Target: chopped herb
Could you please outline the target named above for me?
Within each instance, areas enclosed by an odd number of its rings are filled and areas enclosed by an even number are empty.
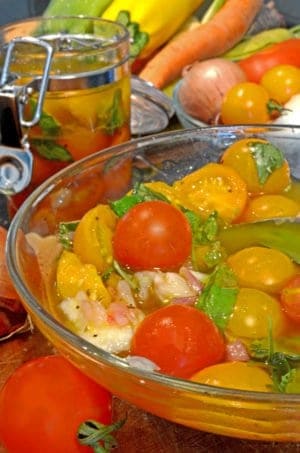
[[[32,144],[39,155],[49,160],[55,160],[63,162],[73,162],[73,157],[67,149],[51,140],[43,139],[31,139]]]
[[[210,243],[216,239],[218,232],[219,228],[218,221],[218,213],[215,211],[210,214],[207,219],[203,220],[199,215],[194,212],[189,210],[183,209],[183,211],[189,222],[192,230],[193,236],[193,240],[196,245],[204,245]]]
[[[262,186],[266,182],[268,178],[274,171],[282,166],[284,162],[284,157],[282,151],[270,143],[256,142],[251,142],[249,145],[253,157],[254,157],[257,169],[259,181]]]
[[[117,261],[114,261],[113,264],[114,269],[129,285],[133,290],[137,290],[138,288],[138,283],[136,279],[135,279],[133,275],[127,272],[122,268],[121,267]]]
[[[220,263],[224,256],[224,253],[222,249],[221,244],[219,241],[215,241],[210,244],[209,249],[205,255],[204,260],[206,264],[209,268],[213,268],[214,267]]]
[[[236,277],[230,268],[225,264],[221,264],[213,271],[208,280],[203,291],[200,295],[196,303],[196,308],[203,310],[215,323],[220,329],[224,330],[227,324],[229,318],[233,311],[238,293],[238,287]]]
[[[44,133],[48,136],[55,136],[59,135],[61,127],[60,123],[52,116],[43,110],[39,121],[39,125],[43,132]],[[36,108],[37,103],[32,97],[29,101],[31,110],[33,113]]]
[[[117,89],[114,94],[113,99],[112,105],[109,107],[105,115],[107,119],[106,128],[105,128],[107,133],[113,135],[114,132],[124,124],[125,118],[122,105],[122,93],[121,89]]]
[[[59,237],[59,241],[63,246],[64,248],[68,250],[72,250],[73,244],[73,234],[76,229],[78,225],[79,221],[71,221],[69,222],[60,222],[59,225],[58,235]]]
[[[134,187],[131,194],[126,195],[118,200],[111,202],[110,205],[111,209],[120,217],[122,216],[130,209],[135,205],[141,202],[147,201],[158,200],[164,201],[169,203],[168,199],[163,195],[157,192],[150,189],[143,184],[138,183]]]
[[[287,391],[287,385],[294,383],[296,376],[296,370],[295,365],[299,367],[300,359],[300,355],[292,353],[274,350],[276,346],[273,339],[271,325],[269,331],[269,336],[267,339],[263,339],[259,341],[254,341],[250,346],[250,355],[253,360],[262,361],[269,368],[275,390],[283,393]]]

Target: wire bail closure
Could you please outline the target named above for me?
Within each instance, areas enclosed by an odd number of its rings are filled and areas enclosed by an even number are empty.
[[[52,46],[43,40],[32,37],[22,37],[11,40],[8,44],[0,80],[0,189],[0,193],[7,195],[12,195],[20,192],[26,188],[31,181],[33,162],[33,158],[27,136],[22,130],[29,128],[37,124],[41,117],[42,109],[45,95],[47,90],[48,82],[52,59],[54,51]],[[41,47],[45,50],[45,62],[43,70],[43,76],[35,78],[30,82],[25,85],[15,84],[19,77],[11,72],[10,69],[13,58],[13,53],[17,45],[27,45],[29,44]],[[24,115],[24,109],[30,98],[35,92],[39,92],[32,118],[26,119]]]

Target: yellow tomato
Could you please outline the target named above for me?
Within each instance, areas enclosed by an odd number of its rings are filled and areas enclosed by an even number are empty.
[[[247,138],[235,142],[227,148],[222,157],[221,161],[225,164],[235,169],[246,183],[248,191],[251,195],[264,194],[280,194],[289,187],[291,182],[290,175],[289,166],[286,160],[284,160],[281,166],[271,171],[267,179],[264,183],[261,183],[259,177],[257,164],[253,154],[253,147],[256,144],[269,144],[266,140],[250,138],[252,139]]]
[[[108,205],[102,205],[100,204],[86,213],[80,221],[74,233],[73,246],[74,253],[78,256],[83,263],[89,263],[95,266],[98,272],[102,272],[110,266],[112,262],[112,258],[113,254],[112,249],[112,240],[113,230],[117,220],[117,216],[113,212]]]
[[[264,392],[272,391],[272,380],[266,371],[261,367],[243,362],[225,362],[205,368],[192,376],[191,380],[200,383],[220,387],[251,391]]]
[[[58,295],[62,300],[70,297],[74,297],[81,291],[85,291],[91,300],[98,300],[102,302],[104,306],[108,306],[111,300],[111,296],[105,287],[101,278],[98,274],[94,265],[90,264],[83,264],[77,256],[72,252],[64,250],[59,259],[56,274],[56,282]]]
[[[237,338],[241,337],[251,339],[256,339],[263,338],[268,336],[271,322],[272,330],[273,335],[276,337],[281,334],[285,325],[285,319],[279,302],[272,296],[262,291],[251,288],[241,288],[238,294],[234,309],[230,317],[225,331],[230,335]]]
[[[262,247],[255,246],[243,249],[228,257],[227,262],[234,272],[238,280],[239,286],[259,289],[271,293],[278,293],[296,273],[296,269],[291,259],[286,255],[278,250]]]
[[[283,104],[284,104],[294,95],[300,93],[300,69],[291,65],[285,64],[283,65],[278,65],[266,71],[261,79],[260,83],[269,93],[271,98]]]
[[[245,222],[252,222],[260,220],[281,217],[293,217],[298,215],[300,210],[299,204],[295,201],[283,195],[261,195],[250,200],[245,211],[242,216],[241,220]]]
[[[222,164],[210,163],[196,171],[175,182],[173,186],[178,197],[183,206],[196,212],[206,217],[214,211],[218,212],[222,219],[228,222],[232,222],[240,216],[245,207],[247,200],[247,189],[244,181],[234,169]]]

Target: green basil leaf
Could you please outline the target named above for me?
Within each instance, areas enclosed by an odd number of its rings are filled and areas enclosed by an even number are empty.
[[[73,234],[76,229],[78,225],[79,221],[71,221],[69,222],[63,222],[59,223],[59,227],[58,231],[59,241],[63,246],[64,248],[68,250],[72,250],[73,244]]]
[[[107,119],[106,123],[106,127],[105,129],[107,133],[112,135],[115,131],[115,130],[119,128],[124,124],[125,120],[125,116],[123,111],[122,102],[122,93],[121,89],[117,89],[114,94],[113,100],[112,104],[108,109],[105,116]]]
[[[270,143],[251,142],[249,145],[252,155],[255,160],[259,181],[262,186],[274,171],[282,166],[284,162],[284,156],[281,150]]]
[[[51,140],[43,139],[31,139],[32,144],[40,156],[49,160],[57,160],[63,162],[73,162],[73,157],[67,149]]]
[[[40,119],[38,123],[43,132],[46,136],[55,136],[59,135],[61,128],[61,126],[59,122],[52,116],[46,112],[42,111]],[[37,102],[33,99],[30,99],[30,105],[32,112],[36,109]]]
[[[203,310],[215,323],[221,330],[225,329],[230,316],[232,314],[235,304],[238,292],[238,288],[236,279],[231,269],[226,264],[222,264],[216,268],[210,276],[206,285],[203,291],[200,295],[196,304],[196,308]]]

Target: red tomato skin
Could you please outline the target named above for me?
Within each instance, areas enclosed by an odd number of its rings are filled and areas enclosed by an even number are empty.
[[[112,416],[112,398],[109,392],[84,375],[65,359],[59,356],[54,355],[37,358],[25,363],[14,372],[4,385],[0,394],[0,440],[9,453],[76,453],[93,452],[90,447],[81,446],[76,439],[76,433],[80,423],[88,419],[96,420],[105,424],[110,424]]]
[[[285,313],[290,319],[300,325],[300,274],[298,274],[290,280],[290,281],[286,286],[281,292],[280,299],[281,304]]]
[[[260,81],[265,72],[275,66],[283,64],[287,64],[300,67],[300,40],[296,38],[292,38],[285,41],[278,43],[272,45],[266,49],[258,52],[238,62],[239,65],[245,73],[248,81],[256,83],[260,83]]]
[[[171,270],[176,270],[185,262],[191,253],[192,239],[191,229],[187,219],[181,211],[167,202],[161,201],[147,201],[139,203],[131,208],[118,222],[113,237],[113,251],[115,259],[122,265],[135,271],[152,269]]]
[[[225,352],[224,340],[222,335],[216,326],[205,313],[193,307],[180,305],[169,305],[151,313],[142,321],[134,335],[131,347],[131,354],[148,358],[160,367],[160,372],[182,378],[188,378],[196,372],[208,366],[218,363],[223,359]]]

